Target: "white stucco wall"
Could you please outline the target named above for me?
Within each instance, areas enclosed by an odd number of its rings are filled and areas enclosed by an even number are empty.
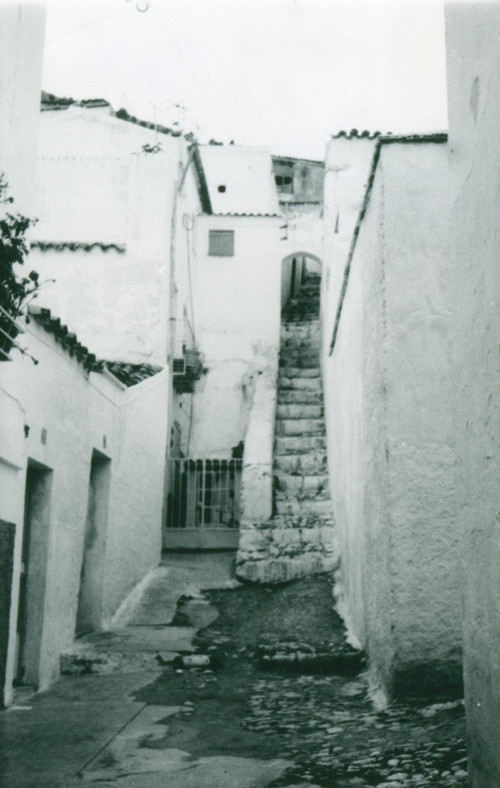
[[[364,199],[375,151],[376,139],[339,137],[331,139],[327,146],[325,160],[323,222],[323,247],[320,256],[324,263],[322,280],[321,297],[322,345],[326,350],[330,342],[346,265],[354,231]]]
[[[193,274],[194,318],[197,343],[204,357],[204,364],[208,371],[197,384],[193,404],[190,455],[199,457],[208,456],[226,458],[231,456],[231,449],[244,439],[251,406],[256,375],[267,369],[276,370],[280,336],[280,309],[281,263],[279,240],[279,217],[199,216],[196,225],[196,257]],[[235,233],[235,254],[230,257],[208,256],[209,229],[232,229]]]
[[[26,215],[32,216],[33,200],[33,176],[36,158],[36,142],[38,127],[45,20],[45,3],[27,3],[7,2],[0,5],[0,173],[5,173],[9,186],[9,193],[15,200],[14,209]]]
[[[33,248],[31,259],[33,266],[47,282],[39,293],[37,304],[49,308],[65,322],[71,324],[81,339],[102,358],[165,364],[169,354],[169,319],[171,236],[174,186],[178,173],[178,141],[171,141],[162,152],[155,154],[134,154],[126,158],[102,158],[68,157],[61,159],[40,159],[37,182],[37,214],[40,220],[33,232],[34,242],[99,244],[88,249]],[[177,267],[185,266],[185,259],[177,260]],[[114,243],[118,248],[101,248]],[[121,122],[127,127],[136,128],[131,124]],[[88,129],[84,124],[81,134]]]
[[[450,162],[458,182],[458,192],[451,218],[451,259],[455,270],[456,336],[455,356],[456,394],[453,403],[456,416],[455,427],[458,445],[457,482],[458,510],[463,537],[464,674],[469,750],[469,775],[473,788],[495,788],[500,785],[500,667],[498,658],[500,637],[500,563],[499,559],[500,455],[498,444],[500,429],[499,355],[500,337],[500,273],[498,264],[500,200],[498,177],[500,162],[500,141],[498,133],[500,118],[500,7],[496,2],[448,5],[446,12]]]
[[[90,466],[93,448],[111,459],[111,475],[103,573],[104,582],[100,620],[105,625],[127,593],[160,559],[168,378],[167,370],[126,391],[94,372],[88,378],[82,366],[55,343],[53,337],[32,321],[22,343],[39,362],[36,367],[28,357],[17,354],[12,362],[0,365],[1,431],[8,430],[10,441],[1,443],[0,480],[0,518],[16,523],[15,569],[12,600],[6,700],[10,702],[15,656],[15,645],[26,470],[28,458],[52,470],[47,565],[36,569],[46,578],[36,682],[42,689],[58,675],[60,653],[72,643],[75,628],[88,498]],[[29,426],[29,435],[25,437],[24,426]]]
[[[355,247],[333,355],[323,354],[325,405],[332,500],[340,540],[342,580],[336,589],[352,635],[368,649],[374,683],[396,693],[411,690],[414,683],[460,683],[460,588],[454,476],[455,453],[450,404],[452,393],[452,298],[453,268],[448,259],[447,235],[453,195],[445,145],[431,142],[412,143],[383,144],[368,205]],[[331,324],[331,314],[324,314],[324,324]],[[325,265],[335,266],[334,259],[326,257]]]
[[[281,209],[283,212],[281,249],[283,258],[291,254],[308,254],[321,260],[323,253],[323,220],[321,204],[303,205],[282,205]]]
[[[152,129],[115,117],[111,106],[95,107],[84,107],[73,104],[64,109],[50,110],[44,109],[40,118],[38,141],[38,158],[60,158],[77,156],[81,158],[100,158],[127,157],[133,153],[140,153],[144,144],[152,146],[159,142],[163,150],[173,144],[184,145],[181,138],[174,139],[162,133],[157,133]]]

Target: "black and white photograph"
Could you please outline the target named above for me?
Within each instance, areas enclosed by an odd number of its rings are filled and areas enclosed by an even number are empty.
[[[0,0],[0,788],[500,788],[500,0]]]

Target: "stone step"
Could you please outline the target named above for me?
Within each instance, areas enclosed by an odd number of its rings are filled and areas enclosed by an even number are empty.
[[[320,338],[317,337],[302,336],[286,337],[281,336],[280,353],[290,352],[295,353],[299,352],[312,354],[314,353],[319,357]]]
[[[289,312],[295,309],[310,309],[312,310],[319,307],[320,296],[320,292],[311,292],[309,293],[302,293],[296,298],[290,300],[286,307],[286,311]]]
[[[300,326],[294,323],[287,325],[286,321],[283,321],[281,327],[282,332],[298,333],[302,330],[304,332],[310,332],[312,333],[320,331],[320,323],[319,319],[309,321],[302,326]]]
[[[293,366],[293,358],[305,359],[303,358],[313,359],[317,367],[319,364],[319,355],[318,344],[316,343],[310,347],[304,347],[300,345],[285,345],[281,342],[280,357],[282,364],[284,359],[288,359],[288,366]],[[300,363],[298,366],[302,366]]]
[[[326,475],[318,476],[319,475],[296,476],[278,472],[274,477],[274,489],[277,500],[285,500],[292,497],[299,500],[308,499],[321,500],[329,497],[328,478]]]
[[[322,405],[300,403],[302,404],[279,404],[277,408],[277,415],[278,419],[302,419],[321,418],[323,415],[323,409]]]
[[[308,297],[303,299],[299,299],[289,302],[286,307],[285,312],[286,316],[299,312],[315,312],[319,311],[319,297]]]
[[[308,327],[314,330],[319,328],[320,325],[319,314],[318,317],[313,320],[309,320],[304,324],[304,328]],[[286,328],[286,315],[284,315],[284,319],[282,322],[281,326],[283,329]],[[294,324],[290,327],[292,330],[298,327]]]
[[[319,302],[321,297],[321,293],[319,288],[309,288],[301,290],[298,294],[297,300],[299,305],[306,304],[313,306],[317,305]]]
[[[306,322],[310,320],[315,320],[319,318],[319,306],[314,309],[310,307],[304,308],[294,307],[286,311],[285,316],[285,322],[296,322],[301,321]]]
[[[297,377],[299,376],[289,377],[285,375],[280,376],[278,386],[278,392],[280,396],[282,391],[291,390],[304,390],[315,391],[321,394],[322,390],[322,385],[320,377]]]
[[[276,422],[276,435],[281,436],[304,436],[325,435],[325,426],[323,418],[313,418],[311,419],[281,419]]]
[[[61,674],[87,674],[91,673],[102,674],[140,672],[145,670],[158,669],[159,665],[171,662],[179,655],[194,651],[192,640],[197,630],[192,627],[165,626],[161,627],[141,626],[130,626],[119,629],[92,633],[78,640],[60,656]]]
[[[285,335],[298,335],[302,334],[304,335],[311,334],[309,335],[319,334],[320,330],[320,321],[319,320],[312,320],[307,322],[302,325],[295,323],[282,323],[281,329],[281,333]]]
[[[291,354],[289,355],[314,356],[318,359],[319,357],[319,340],[316,339],[312,340],[294,338],[294,339],[281,340],[280,351],[280,355]]]
[[[289,514],[275,514],[271,522],[273,529],[292,529],[326,527],[333,527],[333,519],[330,511],[326,514],[310,513],[293,515]]]
[[[320,288],[314,285],[308,285],[310,286],[303,285],[294,297],[289,299],[287,306],[290,307],[297,306],[301,306],[304,304],[312,304],[314,305],[318,303],[320,295]]]
[[[315,378],[319,379],[321,375],[321,370],[319,366],[305,368],[294,366],[282,366],[279,371],[280,377],[291,379],[298,378]]]
[[[290,298],[288,303],[301,303],[308,300],[318,301],[320,297],[321,293],[321,288],[315,283],[302,284],[302,286],[297,291],[292,298]]]
[[[315,450],[326,450],[326,439],[324,435],[304,435],[300,436],[294,435],[277,435],[275,441],[275,456],[277,457],[292,454],[298,454],[303,452],[307,452]]]
[[[318,352],[312,353],[307,353],[305,352],[285,350],[285,352],[280,352],[279,363],[281,367],[296,367],[302,369],[320,369],[319,364],[319,357]]]
[[[323,396],[321,390],[295,389],[282,389],[278,391],[278,404],[304,404],[323,405]]]
[[[304,474],[313,475],[317,474],[322,475],[326,473],[327,465],[327,456],[325,451],[318,450],[314,452],[297,454],[276,455],[274,459],[274,467],[275,471],[284,472],[290,475],[296,475],[301,476]]]
[[[306,348],[310,350],[318,350],[318,343],[319,337],[310,336],[301,332],[297,332],[294,336],[281,336],[281,348],[291,348],[295,350]]]
[[[331,517],[332,512],[331,507],[331,501],[328,499],[306,500],[300,501],[296,499],[280,500],[275,500],[276,513],[280,516],[307,517],[311,518],[312,516],[323,517]]]
[[[313,327],[313,330],[316,330],[315,327],[319,322],[319,313],[314,316],[310,316],[304,319],[289,319],[285,317],[282,324],[282,328],[296,331],[301,330],[305,330],[309,327]]]

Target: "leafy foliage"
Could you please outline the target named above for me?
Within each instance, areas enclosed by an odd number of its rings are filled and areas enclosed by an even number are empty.
[[[5,360],[19,331],[14,321],[20,316],[27,301],[31,297],[35,297],[39,287],[39,277],[37,272],[32,271],[26,276],[20,276],[16,271],[16,266],[24,264],[24,259],[28,252],[26,234],[30,226],[34,224],[36,220],[12,213],[3,207],[12,203],[14,198],[7,196],[7,183],[4,176],[0,174],[0,332],[0,360]]]

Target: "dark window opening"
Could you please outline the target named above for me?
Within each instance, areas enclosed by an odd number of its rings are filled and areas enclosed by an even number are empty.
[[[226,192],[226,186],[223,184],[222,184],[218,186],[218,192],[222,193]]]
[[[234,256],[234,231],[230,230],[209,230],[209,256]]]
[[[277,174],[275,176],[275,182],[279,192],[284,193],[293,193],[293,178],[291,175]]]

